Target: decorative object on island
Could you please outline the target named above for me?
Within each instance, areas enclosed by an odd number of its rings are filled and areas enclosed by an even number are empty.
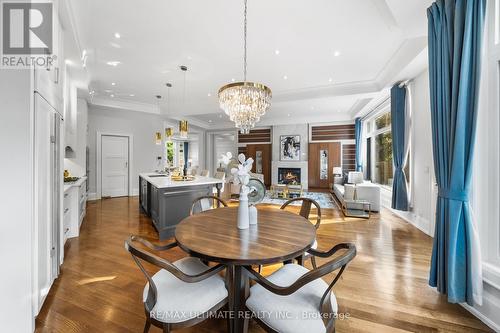
[[[247,82],[247,0],[244,0],[244,37],[243,82],[232,82],[220,88],[218,94],[220,106],[240,130],[241,134],[248,134],[250,131],[265,113],[270,105],[272,94],[271,90],[266,86],[260,83]]]
[[[162,136],[160,132],[156,132],[155,135],[155,141],[156,145],[161,145],[162,141]]]
[[[251,178],[248,184],[248,186],[251,190],[248,196],[249,208],[249,222],[251,226],[257,224],[258,218],[258,213],[255,205],[259,203],[264,199],[266,190],[263,182],[255,178]]]
[[[280,161],[300,161],[300,139],[301,139],[300,135],[292,135],[288,136],[280,136]]]

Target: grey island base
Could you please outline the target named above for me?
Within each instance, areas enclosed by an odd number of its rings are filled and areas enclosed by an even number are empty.
[[[222,185],[222,180],[214,178],[197,176],[194,180],[188,181],[173,181],[168,176],[160,174],[144,173],[139,175],[139,191],[140,209],[152,219],[153,224],[159,235],[159,240],[164,240],[174,236],[176,225],[189,215],[192,203],[199,197],[207,195],[212,195],[214,186],[216,188],[219,196]]]

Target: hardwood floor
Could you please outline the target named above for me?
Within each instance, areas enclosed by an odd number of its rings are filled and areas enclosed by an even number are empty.
[[[319,249],[326,249],[340,242],[354,242],[359,252],[334,289],[340,307],[339,311],[350,315],[347,319],[337,321],[337,332],[490,332],[491,330],[459,305],[447,303],[445,299],[427,285],[432,239],[386,210],[373,216],[370,220],[344,219],[336,209],[326,209],[318,234]],[[36,332],[142,332],[145,318],[142,301],[142,291],[146,280],[124,248],[124,241],[131,233],[153,238],[157,237],[148,217],[139,213],[137,197],[102,200],[88,203],[86,219],[82,226],[80,238],[67,240],[65,261],[61,268],[61,274],[54,284],[36,321]],[[181,332],[226,332],[226,322],[213,319]],[[186,255],[180,250],[174,249],[163,256],[173,261]],[[250,323],[250,332],[263,332],[255,323]],[[266,267],[265,274],[274,268]],[[161,332],[152,327],[150,332]],[[330,275],[326,280],[332,281]]]

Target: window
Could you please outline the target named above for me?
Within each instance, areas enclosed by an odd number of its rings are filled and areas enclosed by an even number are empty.
[[[366,152],[367,156],[366,161],[366,178],[375,183],[392,188],[394,171],[393,159],[391,121],[390,101],[389,98],[378,113],[371,119],[365,121],[366,126]],[[411,153],[408,151],[408,159],[404,169],[405,175],[409,186],[410,183],[410,161]],[[411,142],[410,147],[411,150]]]
[[[175,165],[175,161],[174,160],[175,154],[174,143],[172,142],[166,142],[165,145],[165,150],[167,167],[172,167]]]
[[[484,48],[485,50],[482,61],[483,67],[481,81],[485,83],[480,89],[480,94],[477,121],[476,141],[474,161],[473,179],[471,193],[471,203],[473,215],[478,227],[482,252],[483,266],[483,274],[486,279],[500,285],[500,192],[498,188],[500,181],[500,149],[498,145],[500,138],[500,119],[498,111],[500,107],[500,39],[500,0],[487,1],[487,24],[485,28],[487,32]]]
[[[375,146],[374,159],[375,163],[374,168],[373,181],[382,185],[392,186],[393,176],[393,166],[392,143],[392,134],[390,129],[375,136]]]

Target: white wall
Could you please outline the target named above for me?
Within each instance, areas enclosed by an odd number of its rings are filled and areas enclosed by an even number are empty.
[[[413,221],[417,227],[429,235],[433,235],[434,231],[432,227],[434,224],[433,210],[435,197],[434,192],[434,177],[431,123],[429,76],[428,70],[426,70],[415,78],[410,85],[412,104],[412,124],[413,130],[411,152],[411,174],[412,178],[411,183],[412,207]]]
[[[100,107],[90,105],[88,116],[89,136],[89,160],[90,164],[89,185],[89,193],[91,198],[95,195],[97,186],[96,185],[96,140],[98,131],[103,133],[126,134],[133,135],[133,145],[132,176],[133,183],[131,185],[134,194],[138,193],[138,174],[142,172],[149,172],[154,171],[157,167],[156,156],[163,156],[162,149],[163,145],[156,145],[154,141],[154,134],[158,131],[163,133],[163,122],[159,115]]]
[[[31,143],[32,126],[30,108],[32,97],[30,93],[30,71],[24,70],[0,70],[0,153],[2,157],[0,165],[0,182],[2,186],[0,193],[0,207],[2,214],[2,221],[0,225],[0,260],[2,264],[0,281],[0,332],[34,332],[34,319],[32,313],[32,259],[33,255],[32,226],[32,188],[33,175]]]
[[[76,131],[76,136],[74,140],[75,146],[73,148],[75,153],[73,158],[64,158],[64,169],[68,170],[72,176],[76,176],[80,177],[86,175],[86,151],[88,136],[87,129],[88,131],[88,105],[86,100],[79,97],[76,101],[76,117],[75,121]],[[66,120],[65,125],[66,127]]]

